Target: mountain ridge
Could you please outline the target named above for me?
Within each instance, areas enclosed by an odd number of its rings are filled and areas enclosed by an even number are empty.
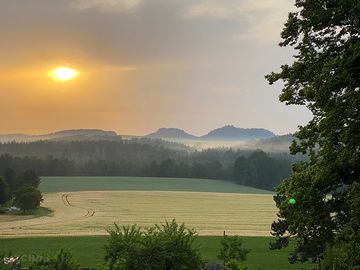
[[[207,134],[203,136],[201,136],[202,139],[209,140],[236,140],[259,139],[263,139],[275,137],[276,135],[272,132],[266,129],[262,128],[239,128],[232,125],[226,125],[226,126],[212,130]]]
[[[188,133],[181,129],[177,128],[159,128],[157,131],[150,134],[144,136],[144,137],[153,138],[159,138],[178,139],[196,139],[200,138],[196,136]]]
[[[225,125],[225,126],[212,130],[206,134],[201,136],[196,136],[178,128],[160,128],[155,132],[142,136],[137,136],[141,138],[151,138],[180,140],[217,141],[235,141],[250,140],[267,139],[276,137],[275,133],[263,128],[239,128],[232,125]],[[70,129],[66,130],[62,130],[38,135],[29,135],[20,133],[8,134],[0,134],[0,142],[20,141],[24,142],[40,140],[108,140],[121,139],[124,135],[119,135],[114,131],[108,131],[100,129]]]
[[[62,130],[44,134],[34,135],[24,134],[20,133],[10,134],[0,134],[0,142],[9,142],[11,141],[28,142],[40,140],[102,140],[106,139],[110,140],[122,138],[114,131],[107,131],[100,129],[70,129],[68,130]]]

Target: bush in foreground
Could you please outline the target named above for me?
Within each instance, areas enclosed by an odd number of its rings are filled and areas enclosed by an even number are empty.
[[[68,251],[61,249],[57,255],[49,256],[51,257],[45,257],[45,255],[42,259],[35,262],[29,267],[29,270],[78,270],[79,266],[73,258],[72,254]]]
[[[115,223],[115,228],[108,230],[110,236],[108,243],[105,247],[106,255],[105,257],[107,269],[112,270],[198,270],[202,269],[203,263],[200,253],[199,248],[194,246],[194,242],[196,238],[196,234],[194,230],[189,229],[183,224],[179,225],[174,221],[158,225],[144,231],[139,227],[135,225],[131,226],[119,226]]]
[[[224,261],[225,268],[223,269],[228,270],[238,270],[242,269],[240,265],[243,260],[244,262],[247,258],[247,254],[251,251],[242,247],[242,241],[240,237],[238,236],[224,236],[224,237],[221,241],[221,248],[219,253],[218,258]]]

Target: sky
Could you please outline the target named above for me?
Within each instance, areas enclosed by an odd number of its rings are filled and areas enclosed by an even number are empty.
[[[115,131],[121,134],[143,135],[162,127],[176,127],[197,135],[202,135],[213,129],[229,124],[244,128],[257,127],[266,128],[280,135],[295,131],[298,125],[304,125],[310,120],[311,114],[306,108],[282,104],[277,100],[281,90],[281,83],[270,86],[263,76],[272,71],[278,71],[281,64],[292,63],[293,49],[279,47],[280,33],[289,11],[294,10],[294,0],[81,0],[0,0],[0,133],[17,133],[40,134],[63,129],[96,128]],[[49,77],[49,71],[59,66],[67,66],[79,70],[79,76],[70,81],[61,82]]]

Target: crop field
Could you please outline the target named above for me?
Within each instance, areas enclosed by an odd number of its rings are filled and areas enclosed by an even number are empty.
[[[179,222],[183,222],[188,226],[193,228],[201,235],[222,235],[224,230],[229,234],[253,236],[269,236],[271,223],[276,217],[276,211],[271,195],[255,194],[200,192],[156,191],[80,191],[82,192],[52,193],[45,194],[43,206],[54,211],[51,215],[21,220],[0,222],[0,236],[5,237],[36,236],[65,235],[102,235],[107,234],[105,228],[112,226],[114,222],[121,224],[136,224],[146,227],[175,218]]]
[[[239,185],[235,183],[228,181],[201,179],[171,178],[147,177],[100,177],[41,177],[40,191],[45,192],[62,192],[85,191],[130,190],[163,191],[182,191],[205,192],[234,193],[261,194],[272,194],[272,192],[264,190]]]

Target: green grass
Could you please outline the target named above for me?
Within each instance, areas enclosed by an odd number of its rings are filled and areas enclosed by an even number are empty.
[[[104,253],[104,247],[107,237],[105,236],[85,236],[83,237],[47,237],[25,238],[0,239],[0,252],[5,252],[12,251],[13,255],[39,255],[56,252],[61,248],[65,248],[70,250],[80,265],[84,267],[98,267],[103,263]],[[288,262],[289,252],[289,248],[278,251],[270,251],[268,247],[271,237],[242,237],[244,247],[251,250],[247,260],[243,265],[249,267],[249,270],[261,269],[265,270],[300,269],[313,269],[314,265],[307,264],[301,265],[290,265]],[[218,261],[217,256],[220,246],[221,237],[209,236],[202,236],[197,239],[196,244],[200,245],[202,254],[205,259],[210,262]]]
[[[139,177],[138,177],[41,177],[40,191],[45,192],[60,192],[83,191],[95,191],[118,190],[137,190],[160,191],[183,191],[206,192],[237,193],[262,194],[271,194],[271,192],[264,190],[238,185],[235,183],[229,181],[198,179],[172,178]]]

